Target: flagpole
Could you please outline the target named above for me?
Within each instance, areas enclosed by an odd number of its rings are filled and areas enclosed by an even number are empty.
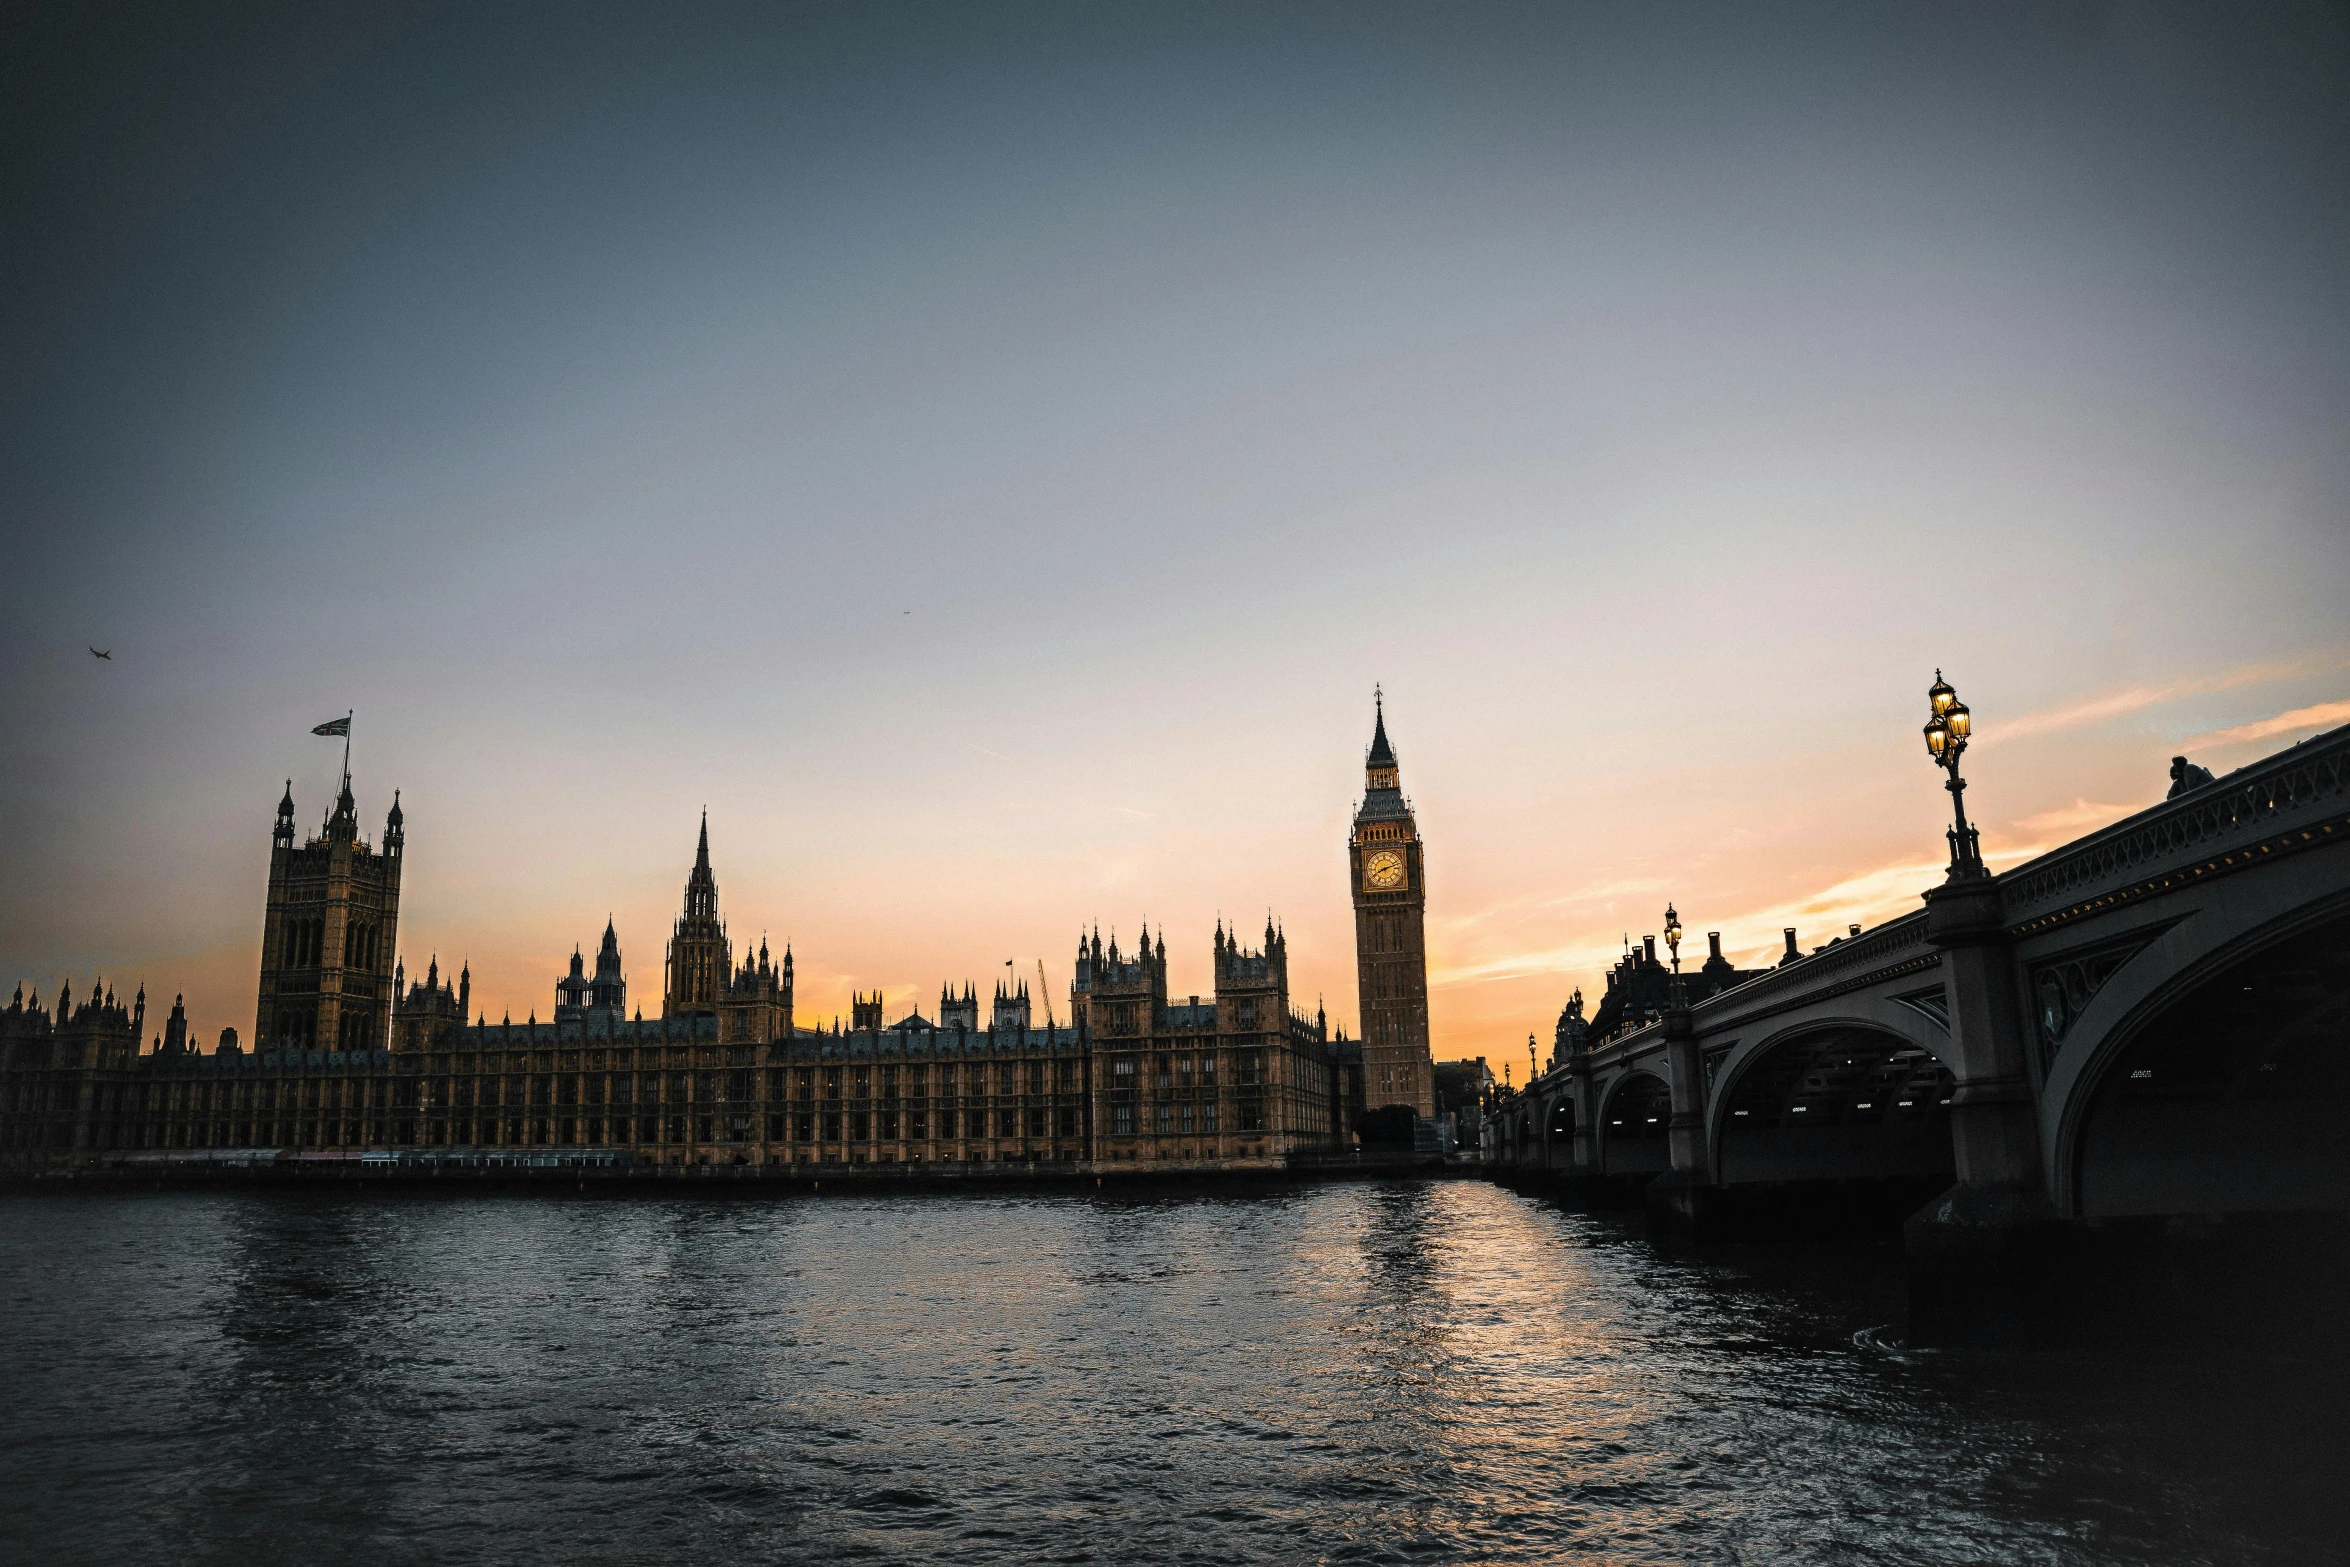
[[[347,711],[344,729],[344,737],[346,741],[346,750],[342,773],[343,787],[347,790],[349,782],[348,768],[351,740],[351,724],[356,709]]]

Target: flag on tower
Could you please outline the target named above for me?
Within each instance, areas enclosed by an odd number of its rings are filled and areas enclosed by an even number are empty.
[[[347,716],[316,725],[311,732],[315,735],[334,737],[348,737],[350,733],[351,717]]]

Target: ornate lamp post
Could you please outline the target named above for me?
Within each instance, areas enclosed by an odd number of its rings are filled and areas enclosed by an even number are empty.
[[[1964,781],[1960,772],[1960,759],[1971,736],[1971,713],[1937,669],[1936,679],[1928,694],[1931,712],[1923,733],[1931,759],[1948,773],[1947,787],[1953,799],[1954,825],[1947,832],[1951,850],[1950,880],[1966,879],[1988,875],[1981,857],[1977,830],[1966,821],[1963,805]]]
[[[1685,1005],[1679,968],[1678,950],[1683,928],[1674,907],[1669,903],[1664,915],[1664,938],[1671,956],[1672,976],[1670,983],[1670,1005],[1675,1008]]]

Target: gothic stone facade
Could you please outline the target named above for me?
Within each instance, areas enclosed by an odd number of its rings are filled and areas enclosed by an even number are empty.
[[[1348,1145],[1366,1106],[1433,1111],[1420,835],[1398,784],[1383,711],[1372,734],[1366,790],[1349,840],[1365,1042],[1292,1006],[1286,935],[1270,920],[1254,950],[1217,925],[1211,996],[1169,996],[1166,936],[1125,951],[1095,930],[1079,940],[1067,1019],[1036,1023],[1026,986],[998,990],[984,1025],[974,987],[941,991],[938,1015],[885,1022],[882,996],[858,994],[849,1029],[801,1027],[792,1009],[792,951],[734,954],[720,912],[706,817],[665,959],[659,1018],[630,1012],[617,932],[607,920],[592,976],[575,950],[547,1022],[473,1016],[470,969],[444,981],[436,958],[414,985],[395,954],[405,824],[395,795],[379,852],[361,839],[348,775],[320,833],[296,848],[290,784],[273,834],[253,1049],[227,1029],[209,1056],[190,1036],[182,1006],[146,1051],[146,993],[126,1007],[97,985],[78,1007],[61,988],[53,1013],[21,990],[0,1019],[0,1164],[17,1170],[125,1158],[459,1158],[591,1154],[634,1161],[771,1165],[1047,1165],[1068,1170],[1265,1168]]]
[[[386,1039],[393,1002],[396,933],[404,826],[397,795],[388,814],[381,854],[359,837],[355,803],[347,776],[319,834],[297,849],[291,782],[282,798],[273,835],[263,936],[256,1035],[257,1048],[354,1050],[378,1046]]]
[[[396,801],[379,856],[359,842],[347,784],[320,837],[295,850],[289,795],[274,841],[256,1043],[248,1052],[228,1029],[209,1055],[189,1039],[182,1007],[152,1051],[142,1052],[144,992],[129,1009],[98,989],[77,1008],[62,989],[54,1015],[21,991],[0,1020],[0,1162],[19,1170],[105,1161],[613,1156],[639,1162],[1092,1170],[1264,1168],[1345,1145],[1365,1101],[1361,1047],[1291,1005],[1285,936],[1271,921],[1254,951],[1219,926],[1212,947],[1214,995],[1169,997],[1164,936],[1127,954],[1095,932],[1079,943],[1068,1021],[1036,1025],[1025,989],[999,990],[983,1028],[975,990],[943,994],[939,1018],[883,1023],[881,997],[860,998],[851,1029],[804,1029],[793,1018],[792,955],[748,954],[736,966],[719,916],[705,822],[667,958],[661,1017],[629,1016],[617,934],[608,923],[591,978],[576,951],[548,1021],[470,1018],[470,971],[446,983],[435,958],[416,985],[379,960],[392,949],[403,831]]]
[[[1434,1073],[1430,1047],[1424,924],[1426,897],[1423,849],[1412,808],[1400,790],[1399,767],[1384,728],[1382,704],[1366,761],[1366,790],[1350,831],[1349,854],[1356,923],[1359,996],[1366,1101],[1372,1106],[1406,1105],[1422,1119],[1435,1116]]]

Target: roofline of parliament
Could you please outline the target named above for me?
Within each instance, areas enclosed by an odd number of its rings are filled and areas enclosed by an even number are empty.
[[[469,968],[446,981],[435,958],[412,984],[395,947],[406,823],[395,794],[379,850],[361,837],[348,773],[318,832],[297,843],[290,781],[273,832],[252,1050],[224,1028],[217,1050],[203,1052],[178,1001],[151,1050],[143,1050],[145,990],[126,1006],[98,984],[77,1008],[62,984],[54,1016],[22,991],[0,1018],[0,1076],[50,1078],[50,1092],[0,1095],[0,1163],[37,1165],[147,1149],[602,1148],[661,1163],[951,1163],[1244,1168],[1349,1146],[1366,1110],[1392,1105],[1431,1115],[1419,846],[1380,706],[1349,847],[1366,1036],[1360,1043],[1290,1005],[1285,934],[1271,917],[1255,948],[1217,922],[1211,996],[1169,997],[1164,932],[1127,952],[1095,930],[1080,935],[1064,1021],[1021,983],[995,985],[983,1022],[977,988],[943,986],[935,1016],[884,1021],[882,994],[855,994],[848,1026],[803,1027],[794,1014],[794,954],[760,945],[736,959],[719,910],[706,813],[665,957],[660,1017],[630,1014],[616,930],[609,919],[590,972],[576,948],[548,1020],[492,1021],[472,1011]]]

